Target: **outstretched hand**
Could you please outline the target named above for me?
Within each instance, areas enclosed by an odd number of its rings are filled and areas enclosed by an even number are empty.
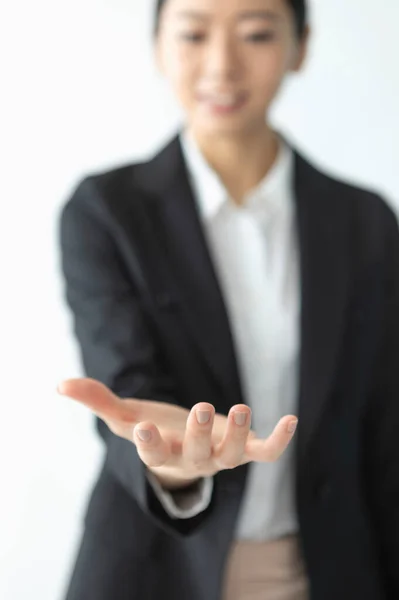
[[[280,457],[293,437],[298,419],[290,414],[280,420],[268,438],[260,440],[250,428],[251,414],[250,408],[245,405],[236,405],[231,408],[227,417],[216,412],[213,405],[205,402],[197,403],[190,411],[175,404],[139,399],[121,399],[102,383],[88,378],[65,380],[58,386],[58,392],[79,402],[87,407],[97,416],[104,421],[113,433],[134,443],[140,458],[150,471],[156,475],[161,484],[170,489],[184,486],[202,477],[213,475],[222,469],[231,469],[251,461],[262,462],[274,462]]]

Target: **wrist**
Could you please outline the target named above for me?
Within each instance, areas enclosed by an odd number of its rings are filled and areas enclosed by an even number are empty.
[[[158,482],[165,491],[173,491],[184,490],[185,488],[189,488],[199,482],[200,477],[192,478],[186,478],[162,472],[156,468],[148,468],[149,472],[156,478]]]

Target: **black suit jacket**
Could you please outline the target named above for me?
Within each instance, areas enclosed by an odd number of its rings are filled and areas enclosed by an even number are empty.
[[[299,236],[301,283],[301,345],[298,399],[299,428],[296,438],[296,495],[302,547],[311,583],[311,600],[399,600],[399,238],[396,217],[377,195],[337,181],[317,170],[295,152],[296,211]],[[63,209],[61,220],[62,267],[86,374],[103,382],[121,396],[171,401],[188,408],[200,401],[209,401],[223,414],[234,404],[247,402],[242,393],[228,318],[189,183],[178,137],[148,163],[129,165],[83,179]],[[149,487],[134,445],[113,435],[101,420],[96,425],[106,444],[106,459],[86,512],[84,534],[68,593],[68,600],[159,600],[219,600],[225,564],[250,466],[219,472],[210,508],[189,521],[168,518]]]

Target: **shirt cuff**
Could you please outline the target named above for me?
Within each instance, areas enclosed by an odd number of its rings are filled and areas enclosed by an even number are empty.
[[[176,519],[189,519],[196,516],[205,510],[210,505],[213,489],[213,477],[208,477],[200,479],[196,485],[184,490],[166,491],[161,485],[155,476],[147,470],[147,479],[161,504],[169,517]]]

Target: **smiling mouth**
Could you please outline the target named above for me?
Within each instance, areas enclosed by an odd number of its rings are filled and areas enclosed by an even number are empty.
[[[198,97],[199,101],[206,105],[211,111],[219,113],[229,113],[237,111],[244,106],[248,99],[248,95],[245,93],[201,93]]]

